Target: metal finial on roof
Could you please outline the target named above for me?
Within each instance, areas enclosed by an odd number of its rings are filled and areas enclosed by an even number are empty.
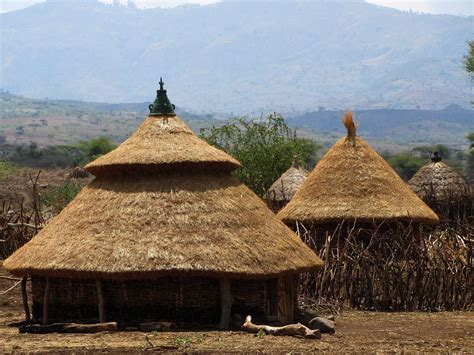
[[[442,158],[439,154],[438,151],[434,151],[433,154],[432,158],[431,156],[431,161],[434,162],[439,162],[443,159]]]
[[[157,92],[157,95],[154,103],[149,105],[150,116],[174,116],[175,114],[174,110],[176,106],[171,103],[167,96],[167,92],[164,88],[164,83],[161,77],[159,82],[160,88]]]

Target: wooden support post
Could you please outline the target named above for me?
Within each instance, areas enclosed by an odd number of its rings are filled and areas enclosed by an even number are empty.
[[[228,329],[230,321],[231,315],[231,309],[233,301],[230,282],[228,279],[220,279],[220,288],[221,310],[221,316],[219,326],[220,329]]]
[[[26,322],[30,322],[31,320],[30,312],[28,303],[27,286],[27,278],[26,276],[22,278],[21,283],[22,296],[23,304],[25,315],[25,320]]]
[[[49,302],[50,296],[50,281],[48,276],[46,279],[46,281],[45,290],[43,302],[43,325],[47,325],[48,321]]]
[[[98,277],[96,280],[97,293],[98,301],[99,323],[105,323],[105,319],[104,302],[102,286],[101,281]]]
[[[283,276],[278,279],[278,317],[279,321],[283,324],[289,324],[293,323],[294,319],[294,309],[296,297],[296,284],[295,279],[293,275]]]

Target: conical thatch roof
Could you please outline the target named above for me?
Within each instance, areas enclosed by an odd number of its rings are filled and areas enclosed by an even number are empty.
[[[217,169],[221,171],[230,171],[240,167],[240,163],[229,155],[199,139],[183,121],[176,116],[167,116],[158,118],[154,117],[148,117],[134,134],[113,151],[97,159],[85,167],[92,174],[98,176],[115,173],[119,171],[137,172],[152,171],[199,169]]]
[[[191,274],[206,276],[226,275],[230,277],[257,278],[288,273],[296,273],[316,268],[322,264],[316,255],[302,243],[298,237],[279,221],[258,197],[240,182],[225,173],[171,173],[98,179],[89,184],[69,205],[34,238],[5,261],[4,266],[14,274],[32,274],[83,277],[99,274],[109,278],[133,278],[180,274],[184,275]]]
[[[232,158],[198,139],[178,117],[148,117],[135,134],[114,151],[89,164],[87,170],[99,176],[81,191],[75,199],[35,237],[4,262],[5,269],[16,275],[38,275],[82,278],[97,276],[116,279],[145,278],[169,275],[215,277],[266,278],[318,269],[323,263],[290,229],[280,222],[258,197],[230,174],[229,170],[240,164]],[[160,166],[167,166],[166,171],[160,171]]]
[[[309,172],[305,169],[300,166],[298,160],[295,158],[291,167],[282,174],[271,186],[268,190],[266,194],[266,199],[277,202],[287,202],[291,200],[300,186],[301,186],[309,174]]]
[[[430,200],[434,200],[439,203],[447,203],[459,201],[470,197],[470,189],[467,182],[457,171],[446,164],[439,157],[435,156],[432,161],[420,168],[416,174],[412,178],[409,182],[409,186],[419,197],[425,201]]]
[[[384,221],[412,221],[424,223],[438,223],[438,217],[426,204],[417,197],[380,155],[375,152],[364,140],[355,135],[356,128],[351,113],[345,115],[345,124],[348,130],[348,136],[341,139],[330,149],[314,169],[289,203],[276,215],[286,223],[291,224],[297,221],[323,224],[348,220],[357,220],[361,222]]]

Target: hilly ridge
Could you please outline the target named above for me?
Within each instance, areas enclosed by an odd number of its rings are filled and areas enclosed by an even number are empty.
[[[124,102],[140,102],[148,100],[161,74],[175,104],[195,112],[225,112],[237,114],[266,111],[297,113],[314,110],[321,106],[333,108],[415,108],[440,109],[452,103],[467,106],[472,97],[469,80],[462,67],[462,58],[466,50],[466,41],[472,38],[472,19],[454,16],[413,14],[367,4],[362,1],[265,2],[229,1],[206,6],[183,6],[171,9],[154,9],[140,10],[124,7],[113,7],[92,1],[82,2],[46,2],[21,10],[0,15],[2,62],[0,76],[2,88],[31,97],[67,98],[91,101]]]
[[[20,145],[27,145],[33,142],[41,146],[64,144],[73,144],[80,140],[86,140],[106,135],[116,143],[122,142],[133,132],[148,113],[149,102],[139,103],[103,103],[68,100],[32,99],[0,91],[0,144],[5,143]],[[355,110],[356,120],[360,126],[358,133],[366,139],[379,151],[387,150],[398,151],[419,145],[432,144],[443,144],[453,148],[465,150],[467,146],[466,135],[474,130],[474,111],[464,109],[456,105],[452,105],[440,110],[395,109]],[[286,116],[286,122],[298,131],[298,135],[310,138],[328,147],[345,134],[341,121],[343,110],[321,110],[300,115]],[[210,114],[199,114],[191,113],[177,107],[175,112],[197,133],[203,128],[208,128],[228,123],[232,116],[218,116]],[[260,114],[249,118],[259,118]]]

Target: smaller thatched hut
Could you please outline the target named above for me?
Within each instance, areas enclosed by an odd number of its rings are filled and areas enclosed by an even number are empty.
[[[276,212],[280,210],[292,199],[296,192],[303,183],[309,174],[307,170],[300,166],[299,159],[295,156],[291,167],[282,174],[271,186],[266,193],[265,199],[269,207]]]
[[[346,113],[343,120],[348,132],[347,136],[341,139],[328,151],[298,190],[292,199],[276,216],[288,225],[294,227],[299,223],[310,229],[316,229],[322,238],[328,233],[332,233],[339,224],[344,221],[361,226],[382,223],[388,224],[402,222],[406,223],[431,224],[438,222],[438,217],[424,202],[413,193],[407,185],[379,154],[374,151],[364,140],[356,135],[356,127],[352,117],[352,113]]]
[[[469,184],[457,171],[444,162],[438,152],[434,152],[430,162],[420,168],[408,183],[412,190],[444,220],[451,221],[463,220],[469,217],[472,208],[472,204]]]

